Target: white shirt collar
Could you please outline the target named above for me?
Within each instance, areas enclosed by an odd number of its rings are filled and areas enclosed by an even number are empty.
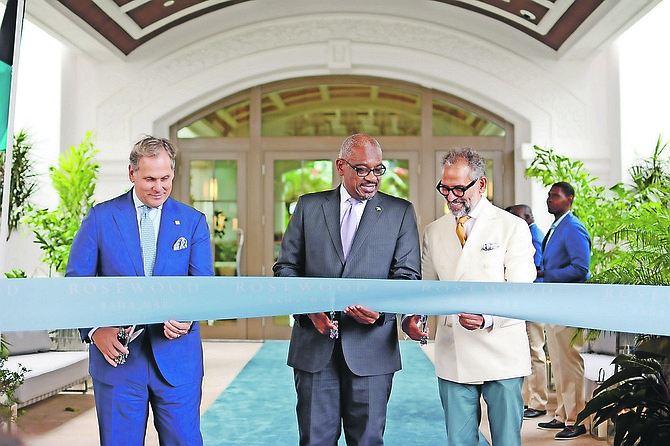
[[[483,208],[482,202],[487,201],[487,199],[482,195],[480,198],[479,202],[477,204],[474,209],[472,209],[468,215],[472,218],[470,219],[476,219],[481,212]]]
[[[552,224],[552,225],[555,229],[570,212],[571,214],[571,210],[569,210],[564,214],[557,220],[553,223]]]
[[[343,182],[340,186],[340,205],[342,206],[351,196],[348,192],[344,186]],[[361,203],[365,203],[368,201],[366,200],[357,200]]]
[[[137,196],[135,187],[133,187],[132,192],[133,190],[132,194],[134,205],[137,211],[137,209],[142,206],[145,205]],[[156,208],[150,208],[153,209],[157,209],[162,210],[163,205],[164,203],[162,204]]]

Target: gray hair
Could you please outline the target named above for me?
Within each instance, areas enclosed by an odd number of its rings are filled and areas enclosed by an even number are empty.
[[[345,159],[349,158],[352,155],[354,147],[360,144],[369,143],[373,144],[378,148],[380,152],[382,151],[381,146],[377,140],[369,135],[361,133],[357,133],[352,135],[345,139],[341,146],[338,156],[338,158]]]
[[[150,136],[145,136],[133,146],[129,158],[131,168],[135,171],[139,169],[139,162],[142,157],[150,157],[159,155],[163,149],[168,153],[171,160],[172,171],[175,171],[176,159],[176,151],[174,147],[167,139]]]
[[[474,180],[485,176],[485,161],[483,157],[471,148],[456,148],[447,153],[442,159],[441,164],[442,167],[446,166],[452,166],[457,160],[462,159],[467,163],[471,170],[469,176],[471,180]]]

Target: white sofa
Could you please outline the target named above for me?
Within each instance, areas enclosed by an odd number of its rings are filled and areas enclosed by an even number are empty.
[[[5,368],[16,372],[21,364],[29,370],[25,375],[25,381],[16,391],[14,396],[17,400],[17,407],[21,408],[49,397],[78,384],[84,384],[83,392],[87,392],[88,372],[88,354],[87,350],[77,351],[56,351],[51,348],[53,343],[47,330],[37,331],[5,332],[1,333],[9,346],[9,357],[5,364]]]
[[[587,402],[591,397],[593,392],[598,385],[613,375],[615,371],[615,367],[612,363],[617,354],[617,333],[611,332],[603,332],[597,341],[593,342],[588,342],[583,349],[581,355],[584,360],[585,394]]]

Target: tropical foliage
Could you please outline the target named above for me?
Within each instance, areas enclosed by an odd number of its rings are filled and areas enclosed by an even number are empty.
[[[77,146],[71,146],[69,151],[61,155],[58,161],[58,165],[50,167],[50,176],[60,199],[58,206],[55,210],[29,208],[25,221],[32,227],[37,243],[43,251],[43,260],[49,264],[49,276],[53,271],[64,272],[66,267],[71,245],[81,222],[88,211],[94,203],[93,197],[99,166],[94,160],[94,156],[97,152],[94,147],[92,133],[87,133],[82,143]]]
[[[10,344],[5,340],[4,335],[0,334],[0,422],[6,422],[13,421],[15,414],[11,407],[17,402],[13,395],[18,388],[25,380],[25,374],[30,371],[19,363],[17,370],[11,370],[5,367],[5,363],[8,357]],[[21,270],[14,270],[10,273],[5,273],[6,278],[25,278],[26,274]]]
[[[527,172],[528,176],[540,179],[546,187],[558,181],[566,181],[572,184],[576,193],[573,210],[586,225],[593,238],[591,282],[665,286],[670,285],[670,274],[667,267],[670,261],[670,162],[662,155],[667,146],[659,138],[652,156],[639,162],[629,170],[632,184],[627,187],[620,183],[608,189],[595,185],[596,178],[589,174],[580,161],[574,161],[536,146],[536,157]],[[665,446],[670,444],[670,397],[667,366],[670,358],[670,341],[667,337],[645,336],[632,355],[618,355],[615,360],[618,371],[595,390],[594,396],[578,416],[578,424],[593,414],[596,426],[610,419],[615,423],[614,446]]]
[[[17,228],[21,220],[25,215],[30,198],[37,188],[36,175],[33,170],[33,163],[29,156],[32,149],[32,143],[26,131],[22,129],[14,138],[12,153],[11,180],[11,186],[9,198],[8,225],[9,232],[6,238],[9,238],[13,230]],[[0,153],[0,197],[2,197],[4,187],[4,183],[6,156],[6,150]],[[0,211],[2,211],[0,199]]]
[[[0,421],[6,422],[12,421],[15,415],[12,407],[16,402],[14,394],[18,388],[25,380],[25,374],[30,370],[20,365],[16,371],[5,368],[5,363],[8,357],[6,346],[3,340],[0,350]]]
[[[593,414],[596,425],[611,419],[616,427],[614,441],[614,446],[665,446],[670,444],[670,395],[667,371],[662,364],[670,358],[670,341],[666,338],[652,338],[639,343],[633,355],[618,355],[614,362],[620,370],[595,390],[592,398],[577,418],[577,423],[580,423]]]
[[[633,183],[627,186],[620,182],[608,188],[596,184],[599,179],[588,172],[581,161],[574,161],[551,150],[535,146],[536,155],[525,175],[540,181],[547,188],[559,181],[566,181],[576,188],[572,211],[583,221],[593,240],[591,262],[592,282],[601,283],[654,284],[668,285],[668,273],[662,266],[668,262],[670,227],[670,163],[662,158],[666,144],[662,145],[660,137],[651,158],[641,160],[629,170]]]

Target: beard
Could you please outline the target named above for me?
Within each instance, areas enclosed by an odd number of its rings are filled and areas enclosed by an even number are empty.
[[[452,202],[447,202],[449,210],[454,216],[457,219],[464,216],[469,214],[472,209],[471,199],[459,199]],[[457,202],[463,204],[459,209],[455,209],[451,206],[453,202]]]

